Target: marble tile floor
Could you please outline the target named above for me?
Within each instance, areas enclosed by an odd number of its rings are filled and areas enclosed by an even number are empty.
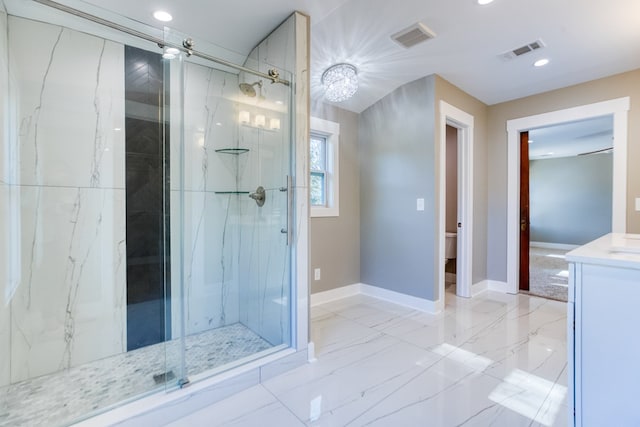
[[[431,426],[564,426],[568,425],[566,338],[566,303],[525,295],[509,295],[487,291],[471,299],[463,299],[452,294],[454,287],[447,287],[446,310],[438,315],[427,314],[367,296],[354,296],[312,308],[312,338],[316,346],[316,361],[273,378],[167,425],[173,427],[212,426],[388,426],[392,427]]]
[[[157,383],[153,376],[175,369],[175,375],[179,364],[180,345],[178,341],[149,346],[48,375],[0,388],[0,427],[37,426],[55,426],[68,424],[82,415],[132,397],[165,387],[164,382]],[[269,343],[240,323],[239,323],[188,336],[186,342],[186,364],[188,372],[196,374],[213,369],[271,348]],[[171,376],[168,381],[174,385],[178,378]]]

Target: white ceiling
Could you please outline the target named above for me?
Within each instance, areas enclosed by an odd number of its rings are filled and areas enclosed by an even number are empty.
[[[566,157],[589,153],[613,147],[613,116],[605,116],[586,120],[550,126],[529,131],[529,157],[531,160],[549,158]]]
[[[351,62],[359,69],[360,89],[352,99],[338,105],[351,111],[360,112],[402,84],[435,73],[489,105],[634,69],[640,68],[640,0],[497,0],[486,6],[480,6],[473,0],[243,0],[239,1],[183,0],[85,0],[91,3],[153,26],[162,27],[151,16],[155,9],[165,9],[173,14],[172,27],[197,39],[208,40],[245,55],[294,10],[310,14],[312,23],[311,91],[313,102],[322,102],[321,73],[330,65],[340,62]],[[388,36],[418,21],[423,22],[437,34],[436,38],[407,51],[390,40]],[[498,54],[541,38],[547,47],[505,63]],[[551,64],[539,69],[532,66],[534,59],[549,57]]]

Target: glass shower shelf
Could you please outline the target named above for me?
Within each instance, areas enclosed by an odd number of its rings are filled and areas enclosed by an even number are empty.
[[[213,193],[218,194],[234,194],[241,195],[250,194],[250,192],[248,191],[216,191]]]
[[[250,150],[247,148],[223,148],[221,149],[216,149],[215,152],[223,154],[230,154],[237,155],[249,152]]]

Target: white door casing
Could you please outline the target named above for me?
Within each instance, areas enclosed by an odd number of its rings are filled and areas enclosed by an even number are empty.
[[[519,220],[520,198],[519,190],[520,182],[520,132],[553,125],[609,115],[613,115],[613,189],[612,212],[612,232],[626,232],[627,186],[627,152],[628,112],[630,108],[630,97],[624,97],[606,101],[515,119],[507,121],[507,281],[506,291],[513,294],[518,293],[519,269]]]
[[[471,297],[472,281],[473,215],[473,151],[474,117],[467,113],[441,100],[439,105],[440,109],[439,168],[439,194],[438,235],[435,239],[438,243],[438,264],[436,276],[436,283],[438,283],[438,307],[444,308],[445,283],[444,264],[445,253],[446,199],[446,126],[450,125],[458,130],[458,159],[457,163],[458,185],[458,221],[460,225],[457,230],[457,264],[456,291],[457,295],[464,297]]]

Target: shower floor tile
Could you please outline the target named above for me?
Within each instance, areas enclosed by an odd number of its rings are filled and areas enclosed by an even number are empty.
[[[177,382],[180,347],[178,340],[149,346],[58,372],[0,388],[0,427],[35,426],[52,426],[68,424],[82,416],[136,396],[165,388],[164,377],[171,386]],[[186,340],[186,363],[189,374],[198,374],[250,356],[273,347],[269,343],[240,323],[231,325],[189,336]]]

